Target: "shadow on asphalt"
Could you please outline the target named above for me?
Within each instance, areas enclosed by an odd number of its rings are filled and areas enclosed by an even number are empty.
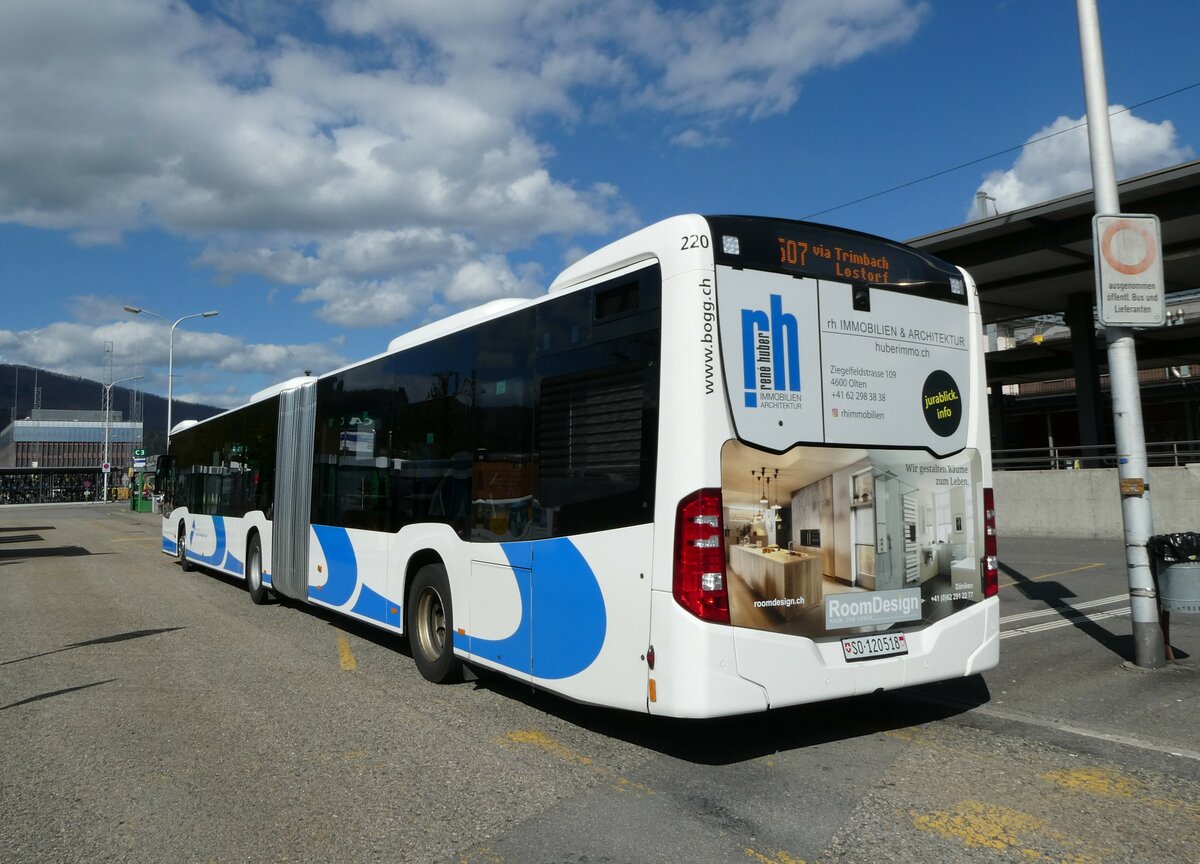
[[[320,619],[330,626],[386,649],[412,658],[407,638],[348,617],[319,605],[295,600],[281,595],[271,590],[264,605],[269,606],[278,606],[296,610]],[[243,592],[247,591],[246,583],[244,579],[198,565],[194,572],[224,583]]]
[[[53,547],[34,549],[0,549],[0,563],[11,562],[15,560],[36,558],[71,557],[114,554],[109,552],[95,553],[83,547],[70,545],[66,546]]]
[[[578,704],[553,695],[531,690],[529,685],[489,673],[474,684],[593,732],[615,738],[694,764],[715,765],[734,764],[778,753],[871,736],[957,716],[989,701],[990,695],[981,675],[945,683],[937,688],[923,688],[872,694],[768,711],[763,713],[707,720],[679,720]]]
[[[90,688],[113,682],[118,679],[107,679],[107,680],[95,682],[88,684],[51,691],[27,698],[4,706],[0,706],[0,712],[23,705]]]
[[[733,764],[780,752],[879,734],[957,716],[990,701],[990,693],[981,675],[926,686],[773,710],[763,713],[708,720],[680,720],[576,703],[491,671],[471,669],[467,685],[498,694],[582,728],[696,764],[714,765]],[[278,603],[308,612],[339,629],[384,648],[412,658],[408,640],[313,605],[278,598]]]
[[[37,542],[41,541],[45,539],[41,534],[18,534],[16,535],[0,535],[0,542],[5,544],[10,543]]]
[[[999,562],[999,569],[1014,580],[1016,589],[1029,599],[1044,603],[1059,614],[1073,626],[1125,661],[1134,662],[1135,647],[1131,635],[1117,635],[1091,620],[1070,605],[1069,600],[1079,596],[1061,583],[1054,581],[1035,581],[1009,565]]]
[[[5,666],[24,661],[85,647],[126,641],[183,629],[182,627],[169,627],[131,631],[92,639],[70,644],[61,648],[28,656],[0,662],[0,666]]]
[[[990,701],[988,687],[980,675],[936,684],[769,711],[764,713],[709,720],[679,720],[581,704],[534,689],[530,685],[487,670],[473,670],[464,686],[490,691],[577,726],[695,764],[714,765],[733,764],[777,753],[839,741],[856,739],[957,716]],[[360,639],[411,658],[408,639],[315,605],[284,598],[272,592],[267,604],[300,610]],[[220,572],[201,569],[202,573],[245,591],[245,581]]]

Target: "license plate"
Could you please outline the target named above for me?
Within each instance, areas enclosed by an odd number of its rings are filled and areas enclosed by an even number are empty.
[[[899,655],[908,654],[908,648],[904,633],[890,633],[865,636],[842,638],[843,657],[849,662]]]

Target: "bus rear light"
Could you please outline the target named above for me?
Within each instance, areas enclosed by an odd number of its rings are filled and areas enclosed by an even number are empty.
[[[729,624],[730,620],[725,574],[725,557],[721,491],[711,488],[699,490],[685,497],[678,506],[676,519],[673,594],[677,602],[692,614],[706,621]]]
[[[996,516],[993,489],[985,487],[983,491],[984,507],[984,574],[983,589],[985,598],[995,596],[998,592],[998,562]]]

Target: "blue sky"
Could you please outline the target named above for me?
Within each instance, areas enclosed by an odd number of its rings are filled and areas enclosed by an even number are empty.
[[[1019,146],[1080,123],[1084,114],[1075,7],[1069,0],[750,0],[707,3],[672,0],[337,0],[303,3],[280,0],[6,0],[0,13],[0,359],[105,380],[106,343],[113,343],[112,378],[140,375],[143,390],[166,393],[167,327],[156,319],[124,313],[128,303],[172,319],[215,308],[219,317],[186,321],[175,331],[175,397],[232,406],[267,384],[311,370],[317,373],[380,352],[394,336],[433,318],[502,296],[535,296],[568,263],[617,236],[676,213],[744,213],[807,218],[904,240],[966,222],[977,190],[989,191],[1001,213],[1091,186],[1083,129]],[[1136,106],[1111,120],[1120,177],[1194,159],[1200,149],[1200,8],[1194,0],[1099,0],[1109,93],[1114,108]],[[1007,149],[995,158],[849,206],[839,206]]]

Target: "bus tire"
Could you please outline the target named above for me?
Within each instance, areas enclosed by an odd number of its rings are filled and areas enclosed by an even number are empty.
[[[251,535],[247,543],[246,564],[245,568],[247,589],[251,600],[256,605],[262,605],[267,602],[269,592],[263,581],[262,554],[260,536],[256,533]]]
[[[177,560],[182,570],[186,572],[194,570],[194,564],[186,558],[186,528],[181,524],[178,532],[177,543]]]
[[[419,671],[426,680],[435,683],[450,683],[461,679],[462,663],[453,653],[453,613],[448,578],[443,564],[428,564],[419,569],[412,580],[408,597],[406,622],[412,653]]]

